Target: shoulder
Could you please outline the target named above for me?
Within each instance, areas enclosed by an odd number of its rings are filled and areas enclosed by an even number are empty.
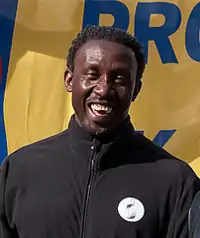
[[[135,136],[136,144],[141,158],[145,158],[146,161],[154,166],[154,168],[165,176],[170,180],[186,180],[184,179],[190,180],[197,179],[196,175],[190,166],[184,161],[174,156],[168,152],[164,149],[156,145],[151,141],[142,135],[138,134],[136,135]]]
[[[31,144],[23,147],[14,152],[7,157],[3,162],[1,166],[0,177],[0,183],[6,183],[9,188],[13,188],[15,190],[17,187],[29,182],[37,177],[41,177],[51,172],[47,171],[54,171],[55,166],[59,166],[59,161],[62,164],[66,157],[68,149],[67,145],[69,142],[69,137],[67,129],[66,131]]]
[[[69,141],[69,137],[68,130],[65,130],[65,131],[50,137],[44,139],[25,146],[17,150],[8,156],[6,157],[1,166],[1,170],[5,167],[9,167],[9,171],[12,167],[14,167],[16,171],[18,167],[22,168],[27,166],[31,166],[32,163],[37,163],[37,161],[40,161],[52,158],[57,153],[61,153],[67,149],[67,146]]]

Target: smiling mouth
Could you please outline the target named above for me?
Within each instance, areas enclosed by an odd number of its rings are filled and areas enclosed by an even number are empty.
[[[92,103],[89,107],[90,107],[90,109],[95,116],[107,116],[111,114],[113,110],[114,109],[110,106],[108,106],[96,103]]]

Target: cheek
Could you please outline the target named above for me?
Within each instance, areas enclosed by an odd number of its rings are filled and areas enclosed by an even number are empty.
[[[83,107],[84,102],[86,98],[87,98],[90,93],[91,90],[92,92],[92,87],[91,83],[89,83],[85,78],[81,78],[79,79],[74,81],[72,85],[72,97],[73,105],[80,108]]]
[[[72,86],[72,90],[77,91],[79,91],[81,95],[84,94],[85,90],[86,91],[92,86],[91,83],[86,77],[82,76],[83,77],[79,77],[79,79],[74,80],[74,82]]]
[[[83,81],[79,79],[75,79],[73,82],[72,87],[72,93],[75,99],[76,98],[81,98],[82,94],[83,95],[85,87],[84,88],[84,84]]]
[[[122,101],[130,101],[132,97],[132,90],[129,89],[131,88],[126,87],[122,87],[117,90],[119,99]]]
[[[81,100],[84,90],[80,82],[76,81],[74,81],[72,85],[72,101],[73,107],[77,109],[81,108]]]

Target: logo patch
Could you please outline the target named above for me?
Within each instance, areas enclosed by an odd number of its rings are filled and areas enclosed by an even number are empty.
[[[141,220],[144,215],[145,211],[144,206],[142,203],[142,202],[135,198],[131,197],[127,197],[120,201],[119,205],[118,206],[118,212],[121,217],[125,220],[131,222],[136,222],[140,220]]]

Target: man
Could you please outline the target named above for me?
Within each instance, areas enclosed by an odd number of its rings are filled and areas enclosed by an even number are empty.
[[[189,212],[189,238],[199,238],[200,236],[200,193],[199,191],[196,195],[191,207],[190,211]]]
[[[72,103],[75,113],[72,117],[67,130],[57,135],[22,148],[8,157],[2,165],[0,183],[0,229],[2,238],[14,237],[21,238],[79,238],[125,238],[170,238],[187,237],[187,216],[189,208],[198,189],[198,180],[196,176],[187,164],[173,157],[165,151],[155,145],[143,136],[135,132],[131,123],[128,113],[131,102],[135,100],[141,88],[141,80],[145,66],[145,62],[140,45],[132,36],[121,30],[110,27],[103,27],[89,26],[77,35],[69,51],[65,76],[65,85],[68,92],[72,92]]]

